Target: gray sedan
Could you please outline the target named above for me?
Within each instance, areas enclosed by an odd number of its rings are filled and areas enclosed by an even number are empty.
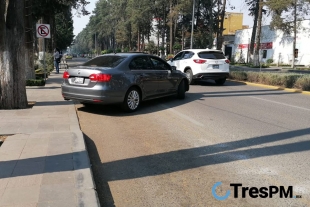
[[[189,83],[185,74],[176,70],[159,57],[142,53],[118,53],[116,54],[102,55],[74,68],[67,69],[63,75],[64,80],[62,86],[62,94],[65,100],[75,100],[79,101],[86,106],[93,104],[121,104],[123,109],[129,112],[134,111],[139,107],[141,101],[173,95],[177,95],[178,98],[185,99],[185,92],[189,90]]]

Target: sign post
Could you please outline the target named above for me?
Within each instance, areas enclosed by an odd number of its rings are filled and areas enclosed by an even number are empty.
[[[36,34],[37,38],[43,38],[43,61],[44,77],[45,82],[46,80],[46,75],[45,58],[45,38],[51,38],[50,31],[50,25],[48,24],[36,24]]]

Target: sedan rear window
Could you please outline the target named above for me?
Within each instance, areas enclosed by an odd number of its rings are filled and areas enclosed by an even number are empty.
[[[109,67],[113,68],[120,64],[126,57],[124,56],[99,56],[101,57],[97,57],[83,64],[83,66],[103,67]]]
[[[221,52],[216,52],[212,51],[214,52],[202,52],[198,53],[198,55],[200,58],[207,59],[225,59],[225,57],[223,53]]]

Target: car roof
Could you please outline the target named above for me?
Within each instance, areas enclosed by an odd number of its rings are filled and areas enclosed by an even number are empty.
[[[214,52],[222,52],[223,54],[223,51],[214,49],[210,49],[206,48],[207,49],[186,49],[181,51],[185,51],[200,52],[207,52],[205,51]]]
[[[150,54],[142,52],[122,52],[118,53],[110,53],[97,56],[97,57],[108,56],[118,55],[119,56],[128,56],[143,55],[150,55]]]

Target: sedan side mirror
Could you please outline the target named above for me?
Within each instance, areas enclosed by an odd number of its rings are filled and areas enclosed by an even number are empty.
[[[172,71],[173,70],[176,70],[176,66],[171,66]]]
[[[169,61],[173,62],[173,58],[170,58]]]

